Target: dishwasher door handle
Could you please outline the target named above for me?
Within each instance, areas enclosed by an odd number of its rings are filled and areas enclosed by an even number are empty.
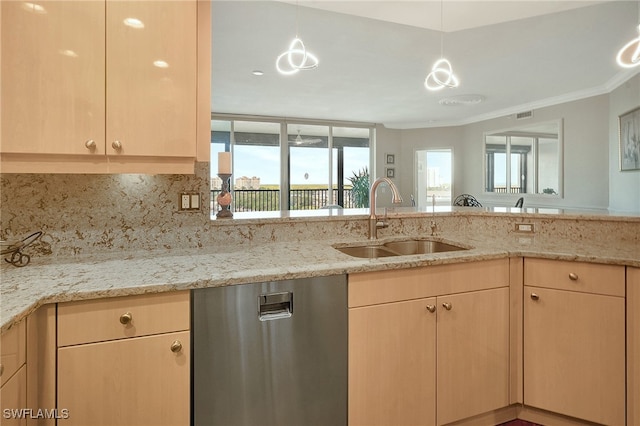
[[[258,316],[260,321],[267,321],[292,317],[293,311],[293,292],[281,292],[277,293],[263,294],[258,297]]]

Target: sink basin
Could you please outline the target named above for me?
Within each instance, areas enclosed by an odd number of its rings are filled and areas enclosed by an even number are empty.
[[[384,244],[385,247],[401,255],[425,254],[432,253],[436,253],[462,250],[466,250],[465,248],[437,241],[425,240],[405,240],[403,241],[395,241]]]
[[[354,257],[365,258],[376,258],[383,257],[396,256],[399,254],[386,249],[381,246],[368,246],[363,246],[340,247],[336,249],[346,254]]]
[[[466,248],[442,242],[429,240],[415,240],[411,239],[409,240],[393,241],[382,244],[384,245],[374,244],[369,245],[365,244],[356,246],[336,247],[336,249],[346,254],[354,257],[371,259],[383,257],[398,256],[422,254],[437,253],[462,250],[467,250]]]

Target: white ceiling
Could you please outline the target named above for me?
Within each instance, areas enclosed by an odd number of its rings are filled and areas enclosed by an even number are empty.
[[[431,127],[463,124],[609,92],[640,70],[621,70],[615,63],[615,55],[618,49],[637,34],[636,28],[640,19],[640,1],[469,1],[447,0],[442,4],[438,1],[303,1],[241,1],[213,0],[212,9],[212,112],[222,113],[380,123],[393,128]],[[286,49],[297,32],[308,50],[319,57],[319,68],[283,77],[275,69],[275,58]],[[424,78],[439,55],[442,36],[445,56],[449,58],[461,82],[458,88],[429,93],[423,86]],[[440,105],[442,98],[480,94],[486,101],[473,105]],[[439,32],[441,5],[445,33]],[[263,70],[264,76],[253,76],[252,70]]]

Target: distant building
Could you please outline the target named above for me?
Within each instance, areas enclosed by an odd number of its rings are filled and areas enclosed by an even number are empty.
[[[235,189],[253,189],[257,190],[260,189],[260,178],[255,176],[250,178],[245,176],[241,176],[235,180]]]
[[[220,190],[222,187],[222,180],[217,176],[211,178],[211,189],[216,190]]]

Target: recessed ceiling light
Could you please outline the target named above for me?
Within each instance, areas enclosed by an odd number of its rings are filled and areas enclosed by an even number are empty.
[[[484,101],[485,97],[481,95],[469,94],[467,95],[461,95],[443,98],[439,100],[439,104],[445,106],[468,106],[478,104]]]
[[[169,66],[169,64],[165,61],[161,60],[157,60],[153,62],[153,65],[159,68],[168,68]]]
[[[256,70],[252,71],[252,74],[256,76],[260,76],[264,75],[264,72],[260,70]]]

